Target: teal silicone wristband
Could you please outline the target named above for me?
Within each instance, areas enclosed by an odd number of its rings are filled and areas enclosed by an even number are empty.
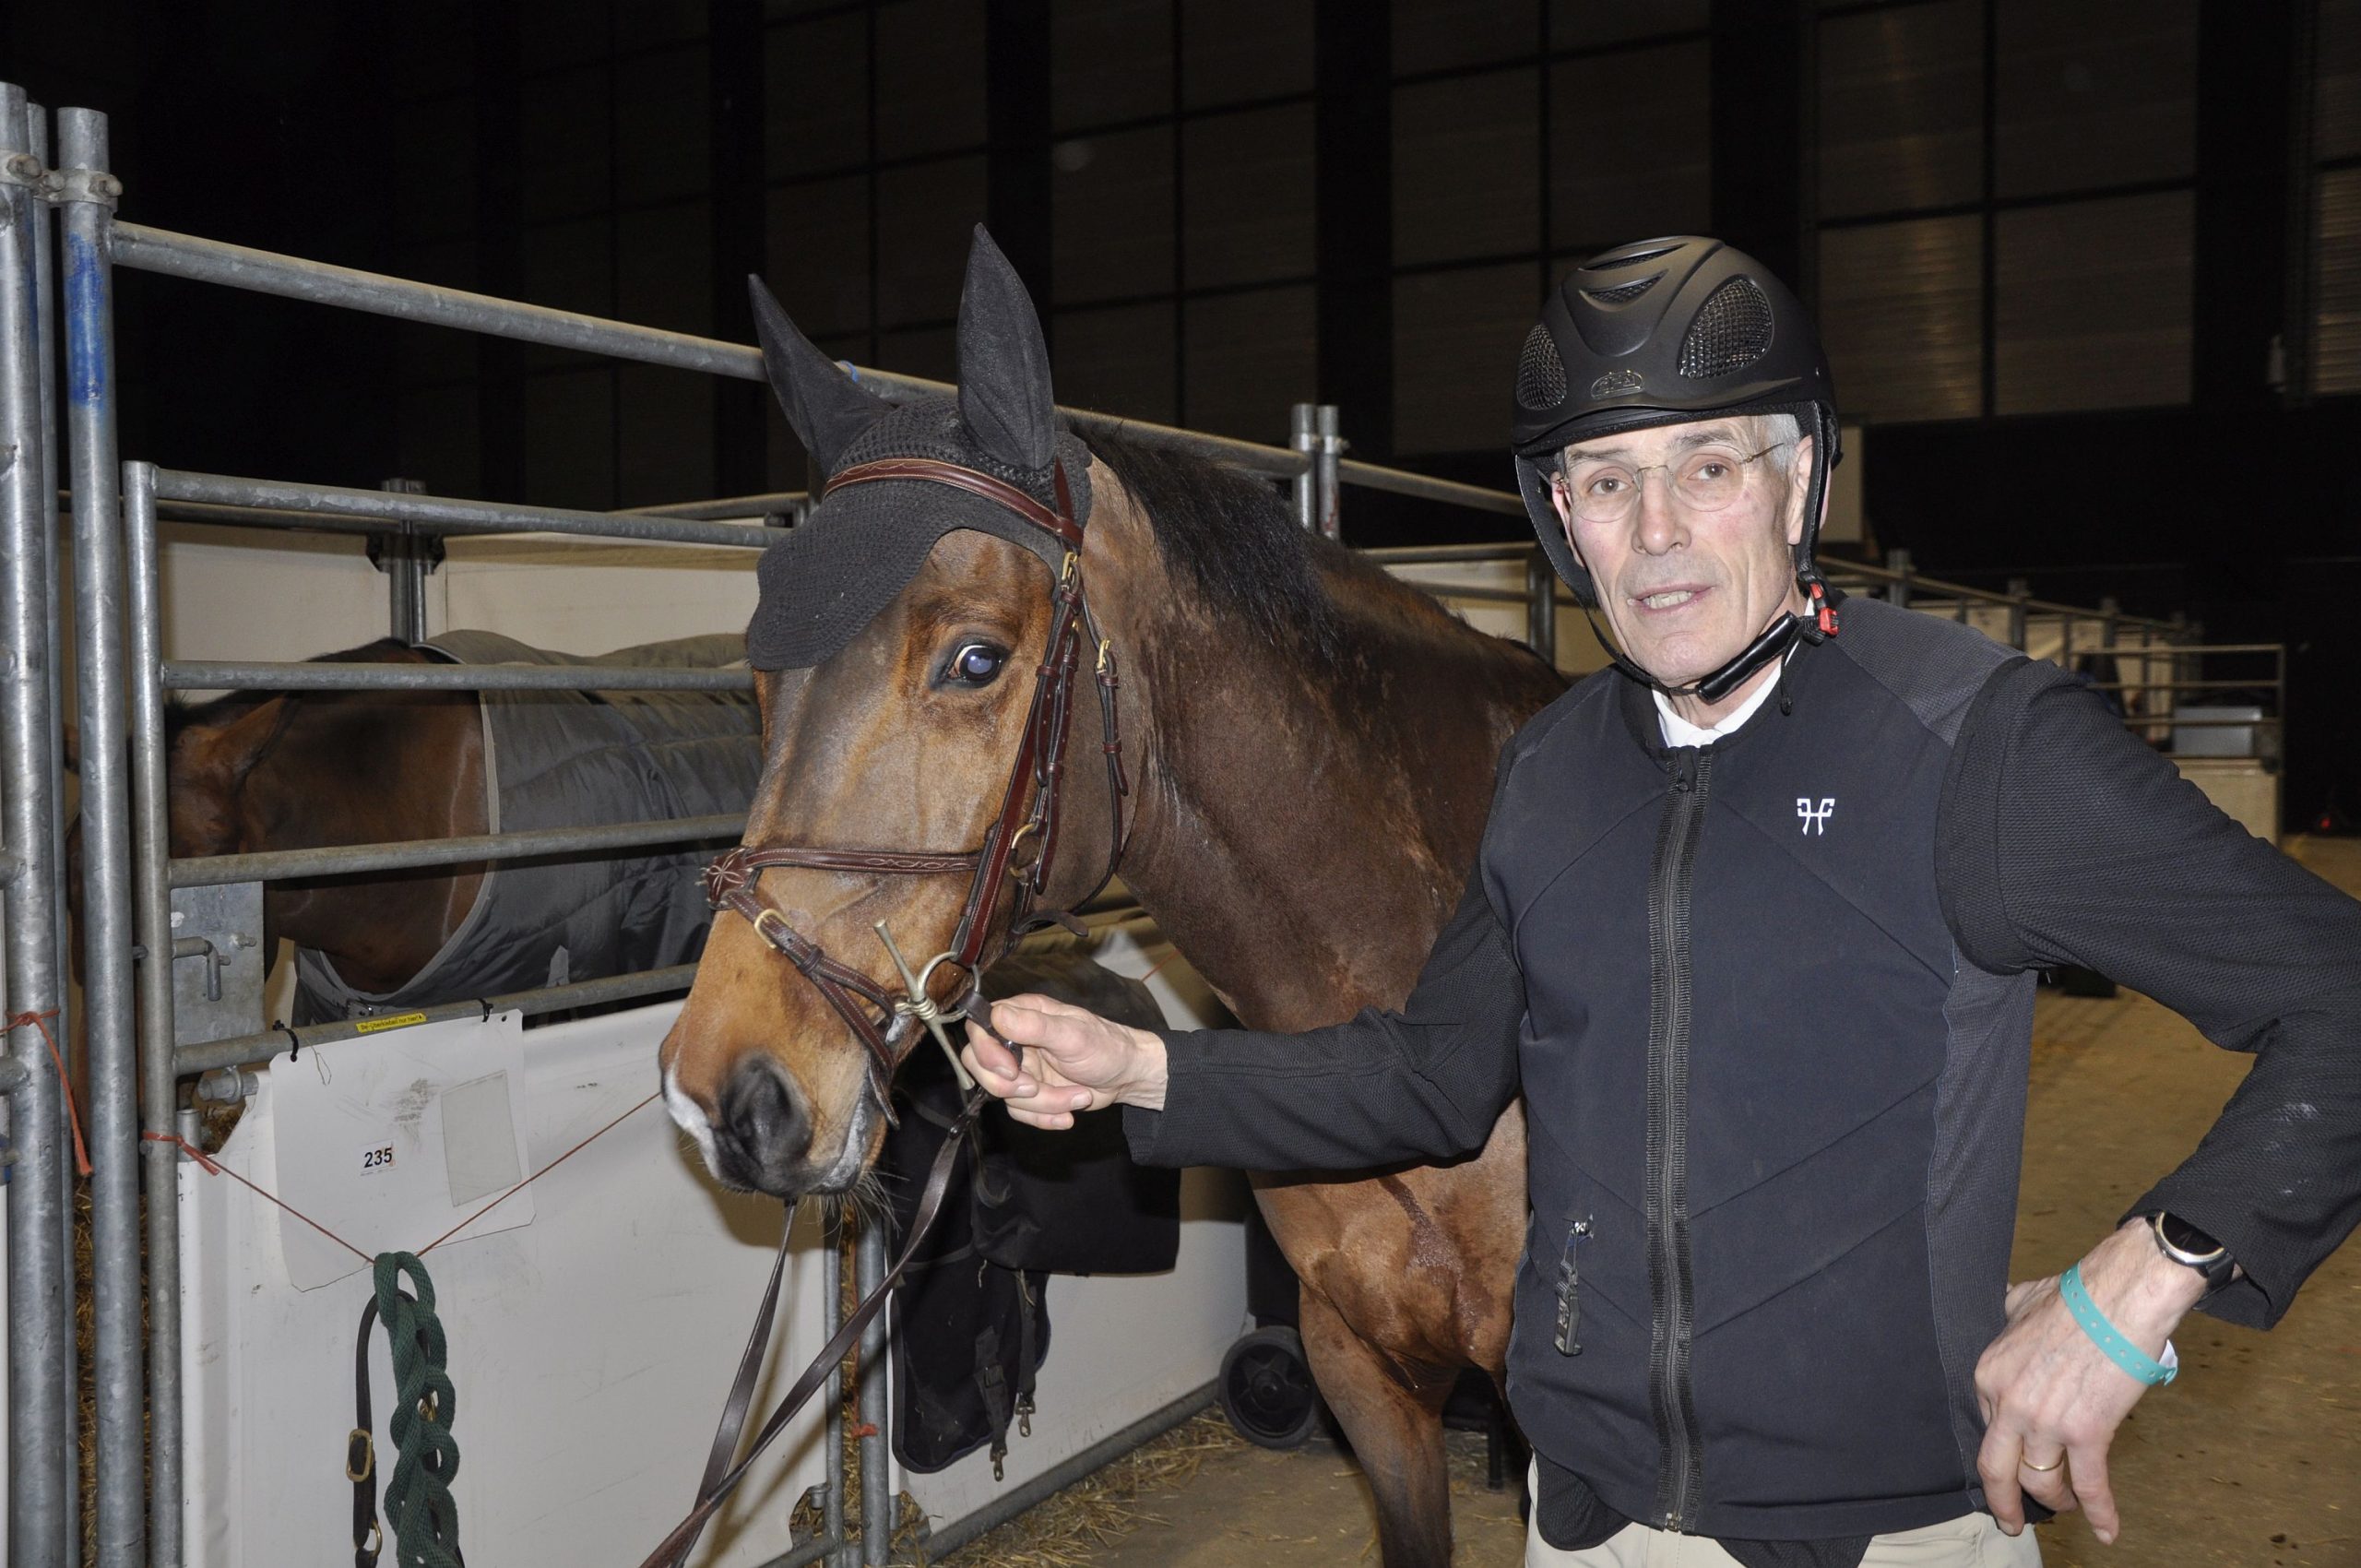
[[[2059,1282],[2060,1296],[2082,1330],[2125,1372],[2144,1384],[2154,1385],[2169,1383],[2177,1376],[2177,1369],[2151,1358],[2114,1327],[2093,1301],[2080,1277],[2078,1264],[2066,1270]]]

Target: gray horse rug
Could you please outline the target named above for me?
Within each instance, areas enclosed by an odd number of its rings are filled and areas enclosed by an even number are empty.
[[[714,847],[696,845],[493,862],[487,870],[474,907],[432,961],[399,989],[376,994],[347,985],[325,955],[299,949],[296,1007],[299,1022],[340,1019],[692,962],[700,955],[712,917],[695,875]],[[761,771],[758,718],[751,692],[486,692],[481,694],[489,823],[493,832],[591,826],[744,812]],[[549,651],[483,631],[454,631],[420,645],[454,663],[721,668],[743,663],[743,637],[725,634],[672,640],[589,657]]]

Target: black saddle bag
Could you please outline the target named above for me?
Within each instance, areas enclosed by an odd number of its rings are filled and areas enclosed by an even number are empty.
[[[1093,1113],[1069,1133],[1026,1128],[994,1107],[982,1117],[976,1145],[955,1173],[935,1231],[895,1293],[895,1452],[903,1466],[931,1474],[989,1443],[998,1476],[1011,1426],[1027,1431],[1036,1378],[1050,1341],[1044,1289],[1049,1273],[1151,1272],[1170,1268],[1178,1253],[1179,1172],[1133,1166],[1116,1111]],[[902,1124],[887,1134],[880,1168],[891,1173],[896,1230],[908,1229],[919,1185],[959,1109],[960,1093],[948,1063],[931,1042],[920,1042],[896,1081]],[[1039,991],[1141,1028],[1163,1022],[1145,986],[1102,970],[1071,945],[1014,954],[985,977],[988,997]]]

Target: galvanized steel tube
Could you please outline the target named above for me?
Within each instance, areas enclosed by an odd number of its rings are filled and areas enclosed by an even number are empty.
[[[43,471],[35,236],[45,209],[23,180],[33,161],[27,100],[21,88],[0,84],[0,158],[17,178],[0,187],[0,444],[15,455],[0,472],[0,824],[18,872],[6,885],[6,1015],[47,1018],[63,998],[55,923],[54,826],[59,791],[53,769],[50,628],[43,530],[50,481]],[[75,1518],[65,1391],[55,1371],[72,1344],[63,1295],[67,1265],[61,1138],[62,1087],[41,1024],[8,1029],[9,1052],[27,1076],[7,1101],[15,1162],[7,1201],[10,1560],[25,1564],[62,1563]]]
[[[593,827],[533,829],[442,838],[255,852],[172,860],[168,868],[169,887],[180,887],[348,875],[545,855],[580,854],[707,840],[735,840],[743,830],[743,814],[717,814],[712,815],[607,825]]]
[[[161,680],[161,607],[153,466],[134,461],[122,467],[134,851],[134,909],[139,941],[148,955],[138,991],[142,1132],[167,1136],[175,1132],[174,1004],[168,964],[172,945],[168,765],[164,738],[165,694]],[[158,1568],[177,1568],[181,1553],[182,1410],[177,1147],[168,1142],[142,1141],[146,1185],[150,1445],[150,1562]]]
[[[368,520],[377,531],[386,531],[386,520],[406,521],[439,532],[469,534],[541,532],[610,539],[762,548],[777,540],[777,532],[756,526],[628,514],[579,511],[160,469],[155,474],[158,498],[293,512],[336,514]],[[306,517],[290,521],[290,527],[316,527]],[[262,517],[248,517],[246,523],[264,523]]]
[[[1337,469],[1340,482],[1480,510],[1521,517],[1526,516],[1524,502],[1516,493],[1453,481],[1348,459],[1339,459]]]
[[[83,186],[64,207],[68,429],[71,442],[75,577],[83,862],[82,917],[91,1156],[98,1562],[101,1568],[136,1568],[145,1557],[144,1380],[140,1295],[138,1070],[133,985],[129,814],[125,741],[124,588],[118,513],[112,282],[105,242],[112,211]],[[61,168],[103,172],[108,166],[107,120],[93,111],[68,108],[61,113]]]
[[[564,349],[746,380],[765,379],[759,350],[753,347],[552,309],[208,240],[124,222],[114,226],[113,255],[118,266]],[[1119,430],[1137,441],[1188,450],[1256,471],[1289,478],[1304,469],[1306,459],[1286,449],[1124,419],[1086,410],[1061,410],[1077,427]],[[856,378],[881,396],[898,400],[947,396],[955,389],[947,384],[856,366]]]
[[[35,250],[36,305],[42,463],[45,477],[42,530],[50,659],[51,749],[61,801],[63,797],[65,710],[61,576],[55,556],[60,523],[56,480],[60,472],[56,384],[56,283],[54,226],[45,215],[38,220]],[[60,977],[70,975],[72,937],[65,814],[53,817],[54,924]],[[71,1336],[62,1348],[57,1374],[64,1391],[66,1438],[78,1453],[79,1403],[78,1344]],[[44,166],[52,162],[47,111],[36,103],[28,108],[29,148]],[[54,1029],[60,1040],[71,1038],[75,1015],[70,990],[61,982]],[[77,1322],[76,1277],[70,1268],[61,1279],[62,1313],[68,1323]],[[73,1256],[74,1205],[61,1206],[60,1229],[67,1257]],[[81,1556],[80,1530],[68,1529],[65,1568],[77,1568]],[[68,1479],[67,1492],[78,1516],[79,1466]],[[70,1158],[70,1141],[60,1141],[60,1166]],[[62,1178],[71,1186],[71,1170]]]
[[[888,1562],[895,1509],[889,1472],[890,1459],[886,1432],[891,1429],[885,1357],[887,1328],[886,1314],[880,1313],[864,1327],[860,1345],[859,1415],[865,1430],[860,1441],[860,1482],[862,1504],[861,1563],[867,1568],[881,1568]],[[856,1298],[865,1300],[881,1285],[888,1266],[888,1239],[884,1220],[872,1218],[861,1221],[856,1241]]]
[[[561,1010],[632,1000],[690,987],[697,967],[692,964],[499,994],[491,997],[399,1010],[392,1015],[428,1023],[479,1016],[483,1009],[516,1012],[530,1016]],[[182,1077],[264,1060],[283,1051],[341,1041],[377,1032],[387,1027],[377,1017],[330,1022],[260,1032],[181,1048],[174,1052],[174,1072]]]
[[[166,690],[389,691],[751,691],[753,675],[745,669],[676,669],[636,666],[564,665],[422,665],[320,661],[166,661],[160,676]]]

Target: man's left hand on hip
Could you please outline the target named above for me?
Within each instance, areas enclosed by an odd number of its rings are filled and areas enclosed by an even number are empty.
[[[1979,1359],[1975,1380],[1987,1431],[1977,1460],[1987,1504],[2003,1529],[2013,1536],[2023,1528],[2023,1495],[2058,1512],[2082,1507],[2099,1541],[2111,1544],[2121,1527],[2106,1466],[2114,1432],[2149,1386],[2120,1367],[2082,1328],[2061,1298],[2058,1276],[2012,1285],[2007,1298],[2008,1324]],[[2144,1221],[2133,1219],[2117,1230],[2080,1262],[2080,1276],[2093,1303],[2118,1330],[2150,1358],[2157,1357],[2178,1322],[2204,1293],[2202,1278],[2160,1253]]]

